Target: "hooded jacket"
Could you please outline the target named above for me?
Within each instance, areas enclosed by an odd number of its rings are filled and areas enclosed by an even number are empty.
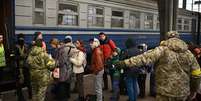
[[[169,39],[161,42],[159,46],[152,50],[150,50],[140,55],[132,57],[128,59],[124,60],[125,64],[130,67],[140,67],[144,65],[155,64],[156,68],[155,72],[156,77],[157,93],[163,95],[171,97],[185,97],[189,95],[190,91],[190,86],[191,86],[191,90],[194,90],[198,88],[198,85],[194,85],[190,85],[190,81],[196,81],[193,83],[196,84],[195,82],[199,82],[199,79],[201,75],[199,64],[197,63],[196,59],[193,55],[188,49],[187,44],[183,41],[177,38],[171,38]]]
[[[51,58],[49,56],[44,49],[40,47],[34,46],[31,50],[28,56],[28,57],[27,61],[30,66],[33,67],[30,69],[35,70],[52,70],[55,65],[55,61]]]
[[[34,46],[31,50],[29,54],[27,60],[28,65],[29,63],[31,74],[31,78],[34,83],[37,82],[41,82],[42,85],[43,83],[47,85],[50,81],[51,80],[50,75],[50,71],[54,69],[55,65],[55,61],[51,58],[49,56],[44,49],[40,47]]]

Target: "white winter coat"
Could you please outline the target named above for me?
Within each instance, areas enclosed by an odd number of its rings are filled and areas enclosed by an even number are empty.
[[[86,58],[86,54],[83,52],[79,50],[71,57],[70,58],[71,63],[72,61],[73,67],[73,72],[76,73],[83,73],[84,71],[84,69],[87,63]]]

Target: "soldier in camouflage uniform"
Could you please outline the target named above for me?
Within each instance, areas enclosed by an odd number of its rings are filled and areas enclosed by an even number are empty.
[[[25,101],[24,96],[22,92],[22,88],[25,87],[29,88],[28,89],[29,99],[33,98],[32,97],[32,92],[30,78],[30,71],[27,65],[26,64],[26,60],[28,53],[28,49],[24,41],[24,35],[25,34],[21,33],[17,35],[17,43],[15,48],[16,48],[15,54],[16,56],[17,69],[16,73],[17,81],[17,87],[16,87],[17,89],[18,101]]]
[[[116,63],[117,68],[130,67],[142,67],[143,65],[154,64],[155,64],[156,68],[155,72],[157,89],[156,87],[157,94],[156,101],[185,101],[185,100],[190,94],[194,96],[195,95],[199,85],[200,81],[201,73],[199,65],[196,60],[196,59],[190,51],[189,51],[186,43],[178,38],[179,34],[175,31],[171,31],[166,34],[167,40],[161,42],[159,46],[140,55],[132,57],[123,61]]]
[[[33,46],[31,50],[27,59],[28,64],[30,65],[31,77],[31,81],[33,93],[33,100],[31,101],[43,101],[45,100],[46,90],[49,83],[50,85],[50,83],[52,79],[50,73],[50,72],[55,66],[55,61],[51,58],[50,58],[46,52],[42,47],[42,41],[40,40],[36,40],[35,46]]]

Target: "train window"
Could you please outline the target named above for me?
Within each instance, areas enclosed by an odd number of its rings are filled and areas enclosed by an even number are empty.
[[[123,19],[113,18],[111,20],[112,25],[111,23],[112,28],[113,27],[123,27]]]
[[[112,15],[111,22],[111,24],[112,22],[111,27],[123,27],[124,22],[123,15],[123,11],[112,11]]]
[[[182,29],[182,25],[177,25],[177,28],[180,32]]]
[[[182,23],[182,19],[180,18],[178,18],[177,21],[177,23]]]
[[[71,13],[77,13],[77,6],[76,5],[64,4],[59,4],[59,11],[65,11]]]
[[[153,14],[145,13],[144,26],[145,29],[153,29]]]
[[[78,16],[74,15],[70,15],[60,14],[58,16],[58,23],[61,25],[77,25],[78,24],[77,20],[78,22]]]
[[[33,7],[36,7],[32,10],[34,10],[33,13],[34,11],[33,24],[45,24],[45,9],[44,11],[45,7],[44,8],[45,2],[44,4],[45,0],[35,0],[34,4],[36,5]]]
[[[94,26],[103,27],[104,23],[103,25],[104,22],[103,17],[95,17],[89,16],[88,19],[88,26]]]
[[[96,14],[101,15],[103,15],[103,9],[101,9],[97,8],[96,10]]]
[[[190,19],[184,19],[184,30],[186,31],[190,31]]]
[[[182,18],[178,18],[177,21],[177,29],[178,31],[182,31]]]
[[[157,18],[156,29],[160,29],[160,25],[159,16],[157,16]]]
[[[100,7],[90,6],[89,5],[88,10],[89,15],[103,15],[103,7]]]
[[[123,17],[123,12],[121,11],[112,11],[112,16]]]
[[[39,8],[43,9],[44,7],[44,0],[35,0],[35,8]]]
[[[88,6],[88,26],[92,26],[103,27],[104,25],[104,14],[103,16],[104,12],[103,7]]]
[[[58,23],[57,21],[58,25],[64,25],[77,26],[78,24],[78,6],[76,5],[63,3],[59,3],[58,6],[59,9],[58,14]]]
[[[189,20],[187,19],[185,19],[184,22],[184,24],[189,24]]]
[[[132,12],[131,11],[129,21],[130,25],[130,29],[131,28],[139,29],[140,27],[140,12]]]
[[[44,24],[45,20],[44,16],[44,12],[35,11],[34,14],[34,24]]]
[[[189,25],[184,25],[184,29],[185,31],[189,31]]]

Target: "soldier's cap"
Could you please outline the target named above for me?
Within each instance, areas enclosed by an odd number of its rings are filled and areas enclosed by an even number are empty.
[[[165,34],[166,38],[172,38],[176,37],[179,38],[179,33],[176,31],[170,31]]]

